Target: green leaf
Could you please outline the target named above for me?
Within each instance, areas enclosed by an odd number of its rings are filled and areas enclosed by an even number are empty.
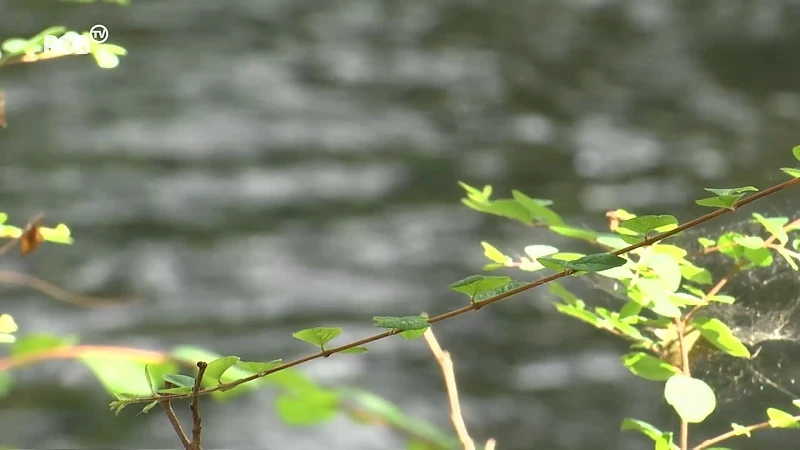
[[[722,351],[732,356],[742,358],[750,358],[750,353],[747,347],[737,338],[734,335],[730,328],[718,319],[699,316],[695,316],[691,323],[701,334],[706,340]]]
[[[733,188],[727,189],[705,188],[706,191],[710,192],[719,196],[723,196],[743,194],[747,192],[758,192],[757,188],[753,186],[746,186],[744,187]]]
[[[14,384],[14,380],[12,375],[9,371],[0,372],[0,399],[4,398],[10,393],[12,388]]]
[[[653,231],[660,233],[669,231],[678,227],[678,220],[674,216],[668,215],[646,215],[636,217],[632,219],[626,220],[620,223],[616,231],[626,234],[625,230],[642,236],[646,236]]]
[[[334,393],[319,389],[303,391],[297,395],[287,394],[279,396],[275,403],[276,411],[283,422],[289,425],[296,426],[306,426],[318,424],[331,419],[338,413],[338,407],[339,397]]]
[[[658,358],[643,352],[634,352],[626,354],[622,358],[622,364],[630,370],[635,375],[642,378],[653,381],[662,381],[670,379],[674,375],[681,373],[678,368]]]
[[[666,400],[676,411],[681,418],[690,423],[699,423],[704,421],[714,410],[716,406],[716,398],[714,392],[706,383],[701,380],[683,375],[673,375],[666,383],[664,392],[664,396]]]
[[[177,387],[158,389],[157,392],[159,394],[188,394],[193,392],[193,386],[180,386],[182,387]]]
[[[2,43],[2,50],[9,53],[15,54],[20,53],[24,53],[28,41],[24,39],[13,38],[7,40]]]
[[[585,303],[565,288],[558,282],[552,282],[548,283],[548,287],[549,291],[561,299],[565,304],[570,305],[577,306],[583,309]]]
[[[784,247],[779,247],[775,249],[787,262],[793,270],[798,271],[799,269],[797,264],[794,259],[800,260],[800,255],[789,250]]]
[[[794,178],[800,178],[800,169],[784,167],[780,169],[780,170]]]
[[[487,201],[491,195],[492,191],[492,187],[488,185],[484,187],[483,191],[473,187],[463,182],[459,181],[458,183],[461,187],[465,189],[470,199],[478,201],[483,202]]]
[[[39,230],[44,240],[49,242],[63,244],[70,244],[74,243],[74,239],[72,238],[70,229],[64,224],[58,224],[55,228],[41,227]]]
[[[702,237],[698,239],[698,243],[705,249],[706,249],[715,245],[717,243],[713,240],[708,238]]]
[[[602,324],[602,319],[596,316],[593,312],[586,310],[581,306],[556,303],[555,306],[558,312],[575,318],[590,324],[600,329],[607,328]]]
[[[669,434],[671,433],[664,433],[649,423],[639,420],[627,418],[623,420],[621,428],[622,431],[637,431],[650,438],[657,443],[663,439],[665,435]],[[666,447],[672,449],[672,448],[677,449],[673,444],[672,447]]]
[[[174,358],[183,362],[188,365],[194,366],[197,361],[214,361],[225,356],[200,348],[192,346],[180,346],[173,349],[169,354]],[[259,384],[255,382],[250,382],[238,386],[234,389],[230,389],[225,391],[216,391],[211,394],[216,400],[222,400],[234,397],[259,388]],[[227,383],[253,375],[255,373],[244,370],[239,367],[242,363],[240,363],[225,371],[220,378],[220,382]],[[204,377],[201,386],[205,388],[217,386],[216,382]]]
[[[283,361],[279,359],[267,362],[238,362],[237,367],[245,371],[253,373],[253,374],[265,372],[281,365]]]
[[[67,338],[41,333],[30,334],[17,339],[11,349],[11,357],[19,357],[28,354],[40,352],[62,347],[68,347],[77,344],[77,339],[73,337]]]
[[[180,374],[165,374],[163,377],[164,381],[172,384],[178,387],[189,387],[193,388],[195,383],[195,378],[188,376]]]
[[[429,327],[428,318],[421,316],[407,316],[403,317],[385,316],[375,316],[373,318],[374,326],[384,328],[396,329],[401,331],[418,330],[424,330]]]
[[[800,425],[797,420],[790,414],[786,412],[779,409],[773,408],[767,408],[767,414],[770,420],[769,421],[770,426],[774,428],[800,428]]]
[[[512,196],[517,203],[528,211],[531,217],[547,225],[563,225],[564,223],[561,217],[551,209],[547,207],[547,201],[534,199],[517,190],[512,190]]]
[[[800,161],[800,145],[793,147],[792,153],[797,160]]]
[[[423,336],[427,328],[426,329],[410,330],[405,331],[398,333],[401,337],[407,340],[412,340],[417,339]]]
[[[484,253],[486,257],[496,263],[506,265],[506,266],[510,264],[512,260],[511,258],[505,255],[487,242],[481,242],[481,244],[484,249]]]
[[[236,356],[227,356],[211,361],[213,362],[208,363],[204,374],[204,378],[208,378],[218,383],[221,383],[220,379],[225,372],[232,366],[240,361],[240,358]]]
[[[102,48],[92,52],[92,56],[93,56],[98,66],[103,69],[111,69],[116,68],[119,64],[119,57],[113,52]]]
[[[741,194],[739,195],[732,195],[706,198],[698,200],[695,203],[701,206],[705,206],[709,207],[718,208],[732,209],[735,203],[745,195]]]
[[[5,213],[0,212],[0,225],[4,224],[7,220],[8,219],[8,215]]]
[[[572,261],[563,261],[552,258],[539,258],[540,263],[544,261],[569,269],[578,271],[597,272],[606,270],[627,264],[627,260],[615,255],[607,253],[601,253],[599,254],[591,254]]]
[[[505,276],[495,276],[473,275],[450,285],[448,288],[456,292],[464,293],[471,298],[473,298],[478,294],[491,290],[509,283],[509,282],[513,281],[511,277]]]
[[[787,232],[782,228],[788,223],[789,219],[785,217],[766,218],[760,214],[754,212],[753,216],[765,229],[769,233],[777,238],[781,245],[785,245],[789,240]]]
[[[353,348],[346,349],[341,351],[340,353],[347,354],[358,354],[365,353],[369,350],[365,347],[351,347]]]
[[[297,339],[319,347],[324,349],[324,345],[331,341],[342,333],[342,328],[334,327],[317,327],[315,328],[305,329],[293,333],[293,337]]]
[[[487,291],[480,292],[476,295],[473,300],[477,303],[483,302],[495,297],[516,289],[526,285],[528,283],[517,281],[512,281],[504,285]]]
[[[751,433],[749,429],[748,428],[732,422],[731,426],[736,436],[743,435],[747,436],[748,438],[751,437]]]
[[[164,387],[164,376],[178,370],[178,365],[171,361],[167,361],[157,364],[149,364],[145,365],[145,377],[152,394],[155,394],[159,389]]]
[[[681,283],[682,277],[680,266],[676,259],[668,255],[656,253],[649,253],[641,262],[647,267],[651,268],[658,278],[664,288],[670,292],[676,292],[679,288]]]
[[[697,284],[706,285],[712,284],[713,280],[711,272],[704,268],[699,267],[690,263],[686,263],[680,266],[680,270],[681,276],[687,280]]]

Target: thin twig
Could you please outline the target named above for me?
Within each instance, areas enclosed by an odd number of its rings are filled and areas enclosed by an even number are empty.
[[[744,427],[724,433],[716,437],[708,439],[693,448],[692,450],[702,450],[720,442],[742,435],[747,435],[751,432],[766,428],[771,428],[772,426],[768,420],[764,422]],[[795,422],[800,422],[800,414],[792,417]]]
[[[690,377],[691,373],[689,363],[689,349],[685,341],[685,328],[686,322],[679,318],[675,318],[676,329],[680,348],[682,371],[684,376]],[[688,441],[689,429],[688,422],[681,416],[680,435],[680,450],[688,450]]]
[[[637,243],[615,251],[611,254],[618,255],[643,247],[650,245],[728,213],[764,197],[800,184],[800,178],[794,178],[774,186],[738,201],[730,208],[722,208],[685,223],[671,230],[643,240]],[[266,371],[233,381],[202,390],[199,394],[204,395],[217,391],[227,390],[262,377],[306,363],[310,361],[335,354],[349,349],[367,344],[398,334],[401,330],[393,329],[318,353],[309,355],[281,365]],[[468,305],[428,319],[429,324],[447,320],[466,313],[479,310],[483,307],[503,300],[523,292],[574,274],[574,270],[569,269],[526,284],[495,296],[479,303],[472,303]],[[140,403],[151,402],[159,398],[154,397],[130,399],[129,403]],[[170,394],[160,397],[172,399],[187,398],[192,394]]]
[[[183,430],[181,425],[175,414],[169,399],[159,401],[164,410],[172,426],[179,438],[185,450],[192,450],[191,443]]]
[[[199,410],[199,394],[204,373],[207,367],[207,363],[202,361],[197,362],[198,372],[193,391],[193,400],[190,406],[193,419],[193,425],[191,447],[192,450],[201,450],[201,420]]]
[[[428,328],[423,335],[430,348],[441,368],[444,378],[447,392],[451,409],[451,420],[458,436],[465,450],[475,450],[475,445],[468,432],[461,411],[452,361],[449,352],[443,351],[435,337],[431,328]]]

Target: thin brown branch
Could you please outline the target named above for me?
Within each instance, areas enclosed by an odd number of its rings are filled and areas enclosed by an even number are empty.
[[[199,409],[199,394],[201,387],[202,378],[207,367],[207,363],[202,361],[197,362],[198,371],[193,390],[193,400],[190,406],[190,409],[192,414],[193,422],[192,439],[190,448],[193,450],[201,450],[201,419]]]
[[[453,365],[449,352],[443,350],[436,339],[431,328],[428,328],[423,335],[434,356],[441,368],[443,375],[451,409],[451,420],[456,431],[457,435],[463,446],[464,450],[475,450],[475,445],[467,430],[461,411]]]
[[[691,375],[689,360],[689,348],[685,341],[686,322],[676,317],[675,322],[680,349],[682,370],[684,376],[690,377]],[[689,431],[688,422],[681,416],[680,437],[680,450],[688,450],[688,441]]]
[[[167,417],[169,421],[179,438],[185,450],[192,450],[191,443],[183,430],[181,425],[175,414],[169,399],[166,399],[159,402],[163,408]]]
[[[115,307],[124,306],[135,302],[135,299],[121,299],[93,297],[79,294],[65,290],[38,278],[25,274],[9,271],[0,270],[0,283],[24,286],[32,288],[41,292],[55,299],[74,306],[85,307]]]
[[[791,187],[800,183],[800,178],[794,178],[736,202],[732,208],[722,208],[683,224],[674,229],[646,239],[628,247],[614,251],[612,254],[619,255],[657,242],[726,214],[766,196]],[[281,365],[269,370],[227,383],[202,390],[198,394],[203,395],[222,390],[227,390],[262,377],[317,359],[329,356],[351,348],[361,346],[397,334],[401,331],[393,329],[318,353],[309,355]],[[576,272],[570,269],[548,276],[503,293],[479,303],[473,303],[458,309],[428,319],[428,323],[431,324],[452,318],[472,311],[476,311],[485,306],[498,302],[515,295],[570,275]],[[192,394],[170,394],[158,397],[172,399],[187,398]],[[130,403],[138,403],[149,402],[159,399],[152,397],[132,399]]]
[[[770,421],[766,421],[764,422],[744,427],[739,430],[732,430],[715,437],[706,440],[691,449],[693,450],[702,450],[726,440],[762,429],[771,428]],[[792,417],[795,422],[800,422],[800,414]]]

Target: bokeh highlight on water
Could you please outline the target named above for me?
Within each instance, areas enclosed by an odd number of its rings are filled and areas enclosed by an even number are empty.
[[[27,290],[6,288],[0,310],[14,314],[23,331],[81,335],[82,341],[161,349],[186,342],[249,359],[293,358],[309,351],[290,331],[316,325],[343,325],[346,339],[371,334],[370,316],[444,312],[461,304],[445,287],[483,266],[481,239],[509,252],[537,242],[575,249],[576,244],[475,213],[459,205],[459,180],[551,199],[571,223],[602,227],[605,210],[622,206],[639,213],[668,212],[687,220],[702,210],[693,204],[703,187],[766,186],[780,179],[777,167],[790,165],[800,117],[800,29],[796,26],[800,10],[793,1],[483,1],[352,0],[308,1],[133,0],[131,7],[12,1],[0,5],[3,38],[34,34],[55,23],[82,29],[101,22],[130,54],[115,71],[101,71],[84,58],[2,68],[0,87],[7,92],[7,130],[0,130],[2,209],[18,223],[40,211],[71,226],[78,243],[68,248],[49,246],[29,259],[5,258],[4,268],[22,270],[76,291],[109,295],[144,295],[146,302],[123,310],[85,310],[57,304]],[[660,386],[636,380],[617,364],[625,345],[555,313],[543,294],[534,292],[437,326],[439,339],[455,359],[467,421],[475,438],[498,437],[500,449],[639,449],[647,445],[641,437],[617,431],[623,417],[638,417],[670,426],[669,411],[660,407]],[[19,371],[15,392],[0,403],[0,444],[42,448],[174,448],[176,438],[161,414],[112,416],[106,409],[107,398],[90,374],[76,363],[54,362]],[[404,410],[448,428],[446,399],[437,368],[421,342],[389,340],[374,344],[367,355],[330,359],[306,365],[309,374],[330,384],[358,384],[398,403]],[[235,402],[204,407],[207,447],[399,449],[401,441],[384,429],[354,425],[342,419],[309,431],[280,426],[265,392]],[[783,434],[736,442],[739,449],[787,445]]]

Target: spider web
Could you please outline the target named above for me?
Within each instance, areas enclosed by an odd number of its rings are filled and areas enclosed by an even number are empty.
[[[736,300],[734,304],[712,304],[703,309],[701,314],[719,319],[728,325],[736,336],[750,348],[751,359],[735,358],[720,352],[692,352],[692,375],[705,381],[714,388],[720,403],[760,397],[765,401],[769,398],[800,399],[800,272],[796,271],[780,256],[773,252],[774,262],[768,267],[739,272],[719,293],[733,296]],[[696,257],[702,248],[697,242],[697,237],[706,236],[714,238],[728,231],[768,237],[762,226],[750,218],[742,219],[738,213],[739,219],[724,225],[712,224],[687,231],[665,241],[688,250],[692,262],[711,271],[716,282],[730,270],[732,262],[718,253]],[[619,305],[619,299],[628,300],[622,287],[611,279],[592,274],[577,278],[611,295]],[[786,214],[786,205],[782,205],[784,213],[762,212],[767,217],[784,216],[794,220],[800,213],[795,207],[791,214]]]

